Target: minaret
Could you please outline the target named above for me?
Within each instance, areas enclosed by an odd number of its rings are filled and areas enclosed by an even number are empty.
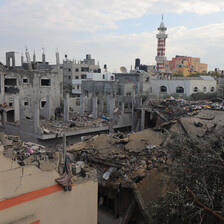
[[[163,14],[162,16],[162,22],[160,23],[160,27],[158,28],[159,32],[156,36],[157,40],[158,38],[157,56],[155,57],[156,63],[157,61],[156,70],[158,75],[161,75],[165,73],[165,69],[164,62],[167,60],[165,56],[166,43],[166,39],[168,36],[165,32],[167,29],[163,21]]]

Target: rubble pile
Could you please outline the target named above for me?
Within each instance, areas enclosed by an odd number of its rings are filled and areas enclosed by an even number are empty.
[[[55,169],[55,158],[54,153],[51,152],[47,150],[44,146],[30,142],[24,142],[17,136],[12,136],[8,135],[8,136],[1,132],[0,135],[0,152],[6,157],[11,159],[16,162],[20,165],[23,166],[32,164],[43,170],[51,170]]]
[[[163,118],[163,120],[167,122],[171,120],[176,119],[187,116],[188,115],[195,115],[197,111],[204,109],[211,110],[209,109],[216,110],[224,110],[224,101],[220,99],[218,103],[216,99],[213,100],[216,102],[206,100],[194,101],[187,101],[183,99],[179,98],[180,99],[175,99],[171,97],[171,98],[166,99],[162,100],[154,100],[148,99],[144,104],[145,109],[149,108],[161,117]]]
[[[80,116],[79,114],[72,112],[70,112],[70,119],[68,122],[64,122],[63,118],[53,119],[49,120],[45,119],[41,119],[40,122],[40,126],[43,131],[44,134],[61,133],[65,131],[76,131],[88,128],[95,128],[99,127],[108,126],[109,120],[101,118],[97,119],[94,120],[91,114],[87,114],[84,116]]]
[[[144,131],[133,133],[129,135],[125,135],[121,133],[117,133],[112,135],[101,134],[92,138],[83,138],[83,142],[72,145],[66,150],[73,155],[75,161],[83,161],[83,162],[97,169],[98,182],[103,185],[111,185],[119,187],[121,185],[128,188],[134,183],[138,182],[145,177],[152,168],[166,166],[166,151],[161,146],[164,136],[160,133],[150,130],[144,130]]]

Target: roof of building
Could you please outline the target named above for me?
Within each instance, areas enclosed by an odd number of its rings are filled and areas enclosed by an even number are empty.
[[[166,28],[164,23],[163,20],[160,24],[160,28]]]

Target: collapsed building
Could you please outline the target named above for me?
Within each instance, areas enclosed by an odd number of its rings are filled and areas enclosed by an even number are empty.
[[[78,159],[82,158],[85,162],[97,170],[98,184],[98,223],[152,223],[153,207],[154,203],[158,203],[160,197],[168,191],[174,191],[177,187],[170,179],[167,171],[172,162],[167,151],[167,146],[173,133],[179,134],[180,133],[192,139],[197,145],[202,141],[207,142],[207,144],[213,147],[218,144],[224,133],[222,116],[224,115],[224,111],[211,110],[207,102],[198,102],[197,107],[191,104],[168,102],[165,106],[164,102],[152,103],[153,107],[151,111],[155,110],[157,116],[154,128],[134,133],[124,134],[120,132],[108,135],[104,134],[98,135],[94,137],[83,138],[82,142],[68,146],[67,151],[73,154],[74,158]],[[164,107],[171,111],[163,110]]]
[[[6,215],[3,223],[11,221],[31,219],[45,222],[46,218],[44,211],[45,207],[40,210],[40,204],[36,205],[34,200],[40,200],[45,204],[55,204],[49,212],[61,210],[56,218],[49,221],[49,215],[46,223],[58,223],[64,219],[69,221],[73,216],[65,218],[61,212],[69,215],[74,213],[78,223],[88,223],[85,218],[81,219],[84,213],[80,209],[89,209],[91,215],[86,217],[92,217],[91,223],[152,223],[152,217],[154,209],[154,203],[158,203],[160,196],[169,191],[174,191],[177,187],[171,180],[168,171],[172,161],[167,151],[167,146],[173,133],[182,133],[196,142],[204,141],[209,145],[217,145],[224,132],[222,102],[216,103],[206,101],[192,102],[170,99],[159,101],[149,99],[139,108],[135,107],[135,114],[142,110],[146,112],[141,122],[145,129],[139,132],[121,132],[100,134],[93,136],[84,134],[76,144],[71,144],[69,134],[63,144],[56,144],[52,147],[46,147],[30,142],[22,142],[18,137],[1,135],[3,158],[1,155],[2,164],[6,164],[0,176],[5,182],[0,192],[4,192],[1,198],[2,212]],[[61,174],[65,148],[71,159],[73,187],[72,192],[65,192],[57,185],[53,187],[55,192],[54,199],[48,195],[28,202],[24,198],[26,194],[32,195],[46,188],[53,186],[53,180],[58,177],[56,170]],[[9,172],[13,174],[11,179],[6,178]],[[96,222],[96,209],[98,205],[98,219]],[[76,208],[77,198],[81,198],[78,203],[79,209]],[[19,197],[24,203],[17,203]],[[75,213],[72,209],[77,209],[80,213]],[[33,179],[42,179],[38,183]],[[71,209],[66,209],[72,202]],[[33,205],[26,210],[28,205]],[[56,203],[60,197],[60,203]],[[62,209],[59,204],[64,205]]]

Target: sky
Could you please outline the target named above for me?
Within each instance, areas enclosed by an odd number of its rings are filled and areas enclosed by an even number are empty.
[[[184,55],[196,57],[200,57],[202,63],[208,63],[208,70],[214,70],[214,68],[224,69],[224,0],[218,0],[143,0],[70,0],[0,0],[0,26],[1,30],[0,41],[0,61],[5,64],[5,52],[10,51],[16,51],[17,65],[19,65],[21,53],[25,51],[26,46],[32,56],[35,49],[37,59],[41,61],[42,48],[44,48],[46,53],[46,59],[51,63],[55,63],[55,53],[57,48],[59,52],[61,63],[66,53],[69,59],[83,60],[88,53],[99,62],[101,67],[107,63],[108,70],[112,72],[119,72],[121,66],[125,66],[129,70],[132,64],[134,65],[135,58],[140,58],[142,64],[147,64],[151,65],[155,64],[155,60],[157,44],[156,34],[162,18],[162,13],[164,16],[164,22],[167,28],[166,53],[167,59],[170,60],[177,55]]]

